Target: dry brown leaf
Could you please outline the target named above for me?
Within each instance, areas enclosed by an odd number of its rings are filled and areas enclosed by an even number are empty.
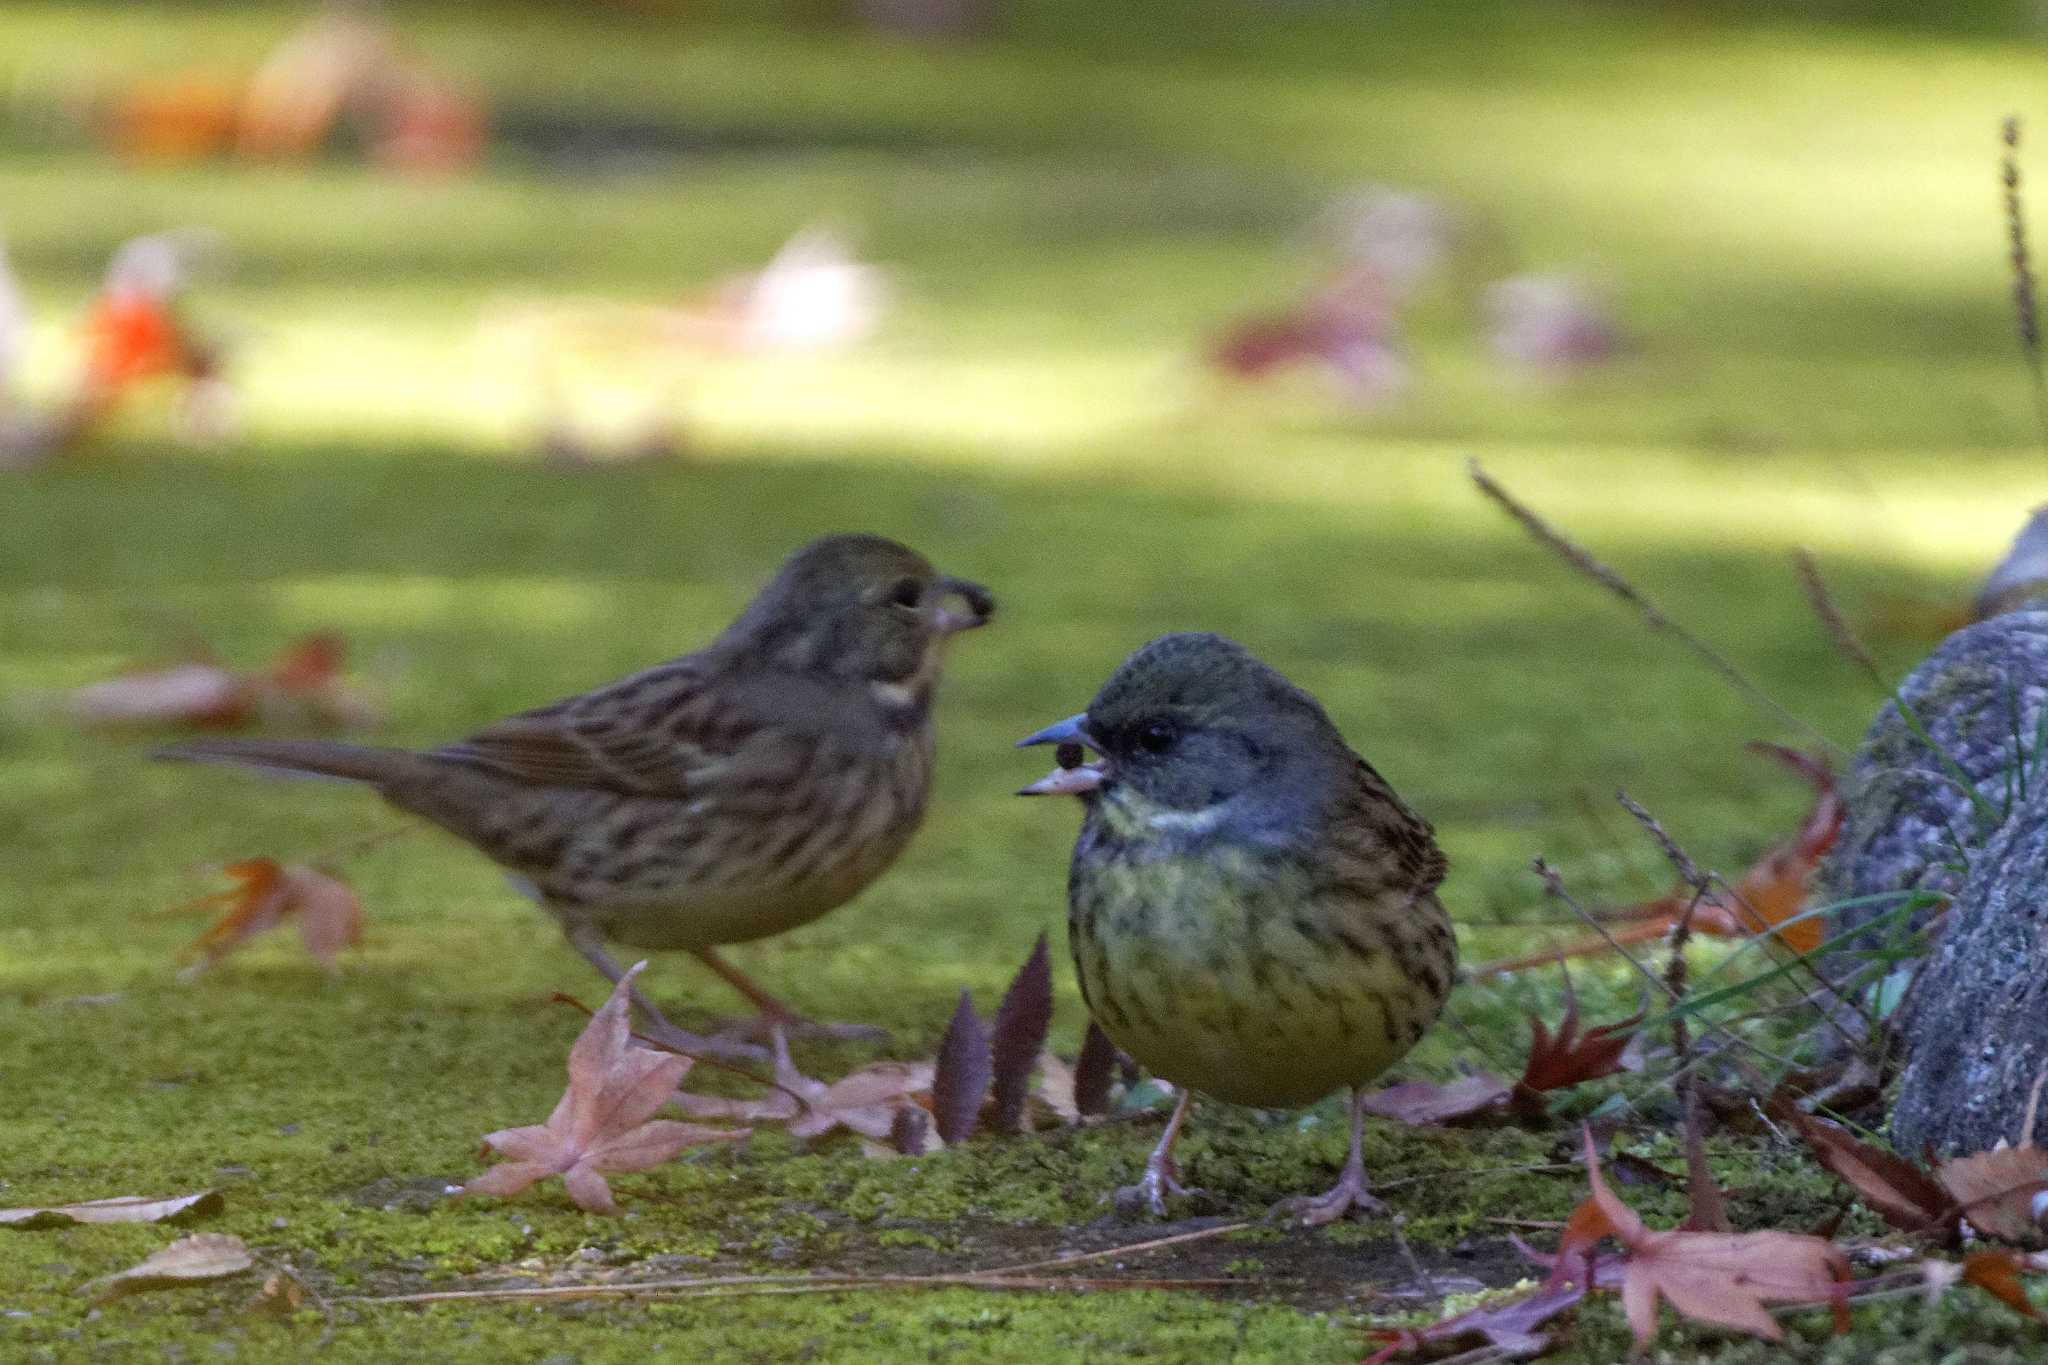
[[[1443,1085],[1417,1081],[1387,1087],[1364,1101],[1367,1112],[1415,1126],[1498,1120],[1509,1114],[1532,1124],[1547,1118],[1545,1094],[1624,1071],[1623,1056],[1643,1015],[1582,1031],[1576,1001],[1567,981],[1565,1012],[1555,1035],[1540,1019],[1530,1015],[1531,1041],[1523,1075],[1512,1085],[1488,1074],[1468,1075]]]
[[[1442,1085],[1417,1080],[1387,1087],[1367,1097],[1362,1106],[1371,1114],[1413,1126],[1438,1125],[1503,1112],[1513,1087],[1492,1075],[1480,1074],[1460,1078]]]
[[[379,708],[344,681],[345,642],[337,635],[322,632],[292,643],[265,669],[242,674],[220,664],[204,653],[164,666],[139,668],[71,692],[63,704],[79,724],[101,727],[175,726],[208,730],[238,730],[259,722],[351,729],[376,723]]]
[[[196,973],[214,966],[254,938],[281,925],[288,918],[297,916],[304,949],[330,974],[338,972],[340,951],[362,943],[363,911],[355,893],[337,878],[304,865],[283,866],[268,858],[254,858],[228,865],[223,871],[241,885],[172,909],[167,913],[182,914],[224,904],[229,909],[186,950],[199,959],[188,971]]]
[[[1805,1113],[1790,1103],[1777,1108],[1774,1116],[1794,1127],[1804,1138],[1822,1165],[1855,1191],[1870,1208],[1895,1227],[1917,1236],[1929,1236],[1949,1245],[1957,1236],[1956,1203],[1933,1177],[1903,1157],[1858,1140],[1835,1123]]]
[[[633,1045],[626,1019],[632,981],[646,965],[643,961],[626,972],[576,1040],[568,1059],[569,1086],[545,1124],[491,1132],[482,1141],[507,1158],[470,1182],[460,1193],[509,1197],[550,1176],[561,1176],[573,1202],[585,1211],[613,1214],[620,1212],[604,1175],[639,1171],[664,1163],[690,1145],[740,1137],[746,1132],[651,1118],[673,1096],[692,1063],[686,1057]]]
[[[1602,1176],[1590,1130],[1583,1139],[1591,1194],[1569,1219],[1555,1263],[1552,1285],[1576,1278],[1582,1284],[1595,1242],[1612,1235],[1627,1251],[1622,1292],[1624,1307],[1639,1349],[1646,1349],[1656,1333],[1658,1301],[1668,1301],[1682,1317],[1745,1331],[1771,1341],[1782,1340],[1782,1328],[1764,1305],[1771,1302],[1834,1303],[1838,1330],[1847,1331],[1844,1289],[1850,1278],[1847,1260],[1836,1246],[1817,1237],[1773,1231],[1726,1233],[1651,1230],[1609,1187]]]
[[[265,1281],[258,1293],[246,1306],[244,1311],[254,1315],[282,1318],[290,1316],[304,1306],[306,1299],[305,1289],[296,1279],[281,1272],[273,1272]]]
[[[122,1196],[65,1205],[0,1209],[0,1227],[27,1229],[83,1224],[118,1223],[166,1223],[219,1214],[225,1203],[220,1193],[213,1189],[187,1195],[167,1197]]]
[[[87,726],[120,727],[178,725],[202,729],[233,729],[247,724],[250,715],[242,679],[225,667],[205,661],[188,661],[157,668],[137,669],[72,692],[65,701],[72,720]]]
[[[92,1293],[95,1307],[138,1293],[210,1282],[248,1272],[256,1263],[241,1238],[222,1234],[195,1234],[174,1243],[134,1266],[89,1283],[79,1293]]]
[[[1949,1195],[1962,1207],[1966,1219],[1984,1235],[2012,1242],[2037,1241],[2048,1228],[2048,1151],[2032,1145],[2005,1147],[1940,1163],[1935,1175]]]
[[[1055,1126],[1078,1124],[1083,1116],[1076,1103],[1075,1071],[1048,1049],[1041,1052],[1038,1061],[1038,1083],[1032,1094],[1044,1114]]]

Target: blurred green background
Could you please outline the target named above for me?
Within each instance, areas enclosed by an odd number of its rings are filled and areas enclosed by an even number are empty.
[[[1168,628],[1236,635],[1324,699],[1349,738],[1439,827],[1455,868],[1446,889],[1469,959],[1533,949],[1549,916],[1526,864],[1543,853],[1592,901],[1654,895],[1667,873],[1609,800],[1625,786],[1707,862],[1732,874],[1795,824],[1807,796],[1742,742],[1802,742],[1528,543],[1466,480],[1475,457],[1844,746],[1879,702],[1813,624],[1786,556],[1811,546],[1888,674],[1901,675],[1941,633],[2041,495],[2043,451],[2012,322],[1997,174],[1999,119],[2048,114],[2036,5],[995,1],[983,31],[911,37],[832,4],[432,4],[385,10],[408,59],[475,104],[489,130],[474,160],[428,172],[386,168],[345,130],[299,161],[138,147],[135,119],[215,108],[304,17],[291,5],[10,2],[0,13],[0,228],[31,319],[17,395],[33,411],[61,403],[81,361],[80,321],[121,241],[183,227],[213,234],[182,314],[224,345],[240,423],[203,446],[177,439],[170,399],[144,393],[58,458],[0,480],[0,1081],[11,1096],[0,1204],[196,1188],[242,1170],[229,1225],[347,1286],[406,1265],[416,1278],[572,1251],[592,1238],[717,1247],[789,1202],[788,1181],[868,1180],[850,1152],[654,1173],[637,1233],[595,1226],[559,1199],[381,1217],[346,1196],[378,1179],[464,1178],[478,1133],[545,1114],[574,1023],[547,993],[594,994],[581,964],[478,857],[432,835],[389,843],[339,864],[368,907],[372,941],[332,983],[279,939],[191,984],[172,980],[192,924],[152,914],[215,887],[210,863],[319,855],[392,822],[361,793],[147,765],[145,736],[83,732],[52,698],[196,639],[248,667],[310,630],[339,630],[389,709],[388,740],[426,744],[703,643],[804,538],[850,528],[895,535],[1002,597],[1002,619],[955,652],[941,712],[942,788],[928,827],[892,876],[820,925],[732,956],[814,1013],[889,1025],[904,1056],[929,1049],[960,986],[987,1005],[1041,928],[1059,935],[1071,813],[1007,796],[1040,768],[1009,741],[1080,706],[1125,652]],[[1444,264],[1400,308],[1406,388],[1369,405],[1307,372],[1238,383],[1204,360],[1238,320],[1292,309],[1331,272],[1327,206],[1368,184],[1425,194],[1452,223]],[[781,353],[650,341],[649,309],[695,310],[809,224],[832,223],[886,276],[888,307],[857,345]],[[1583,279],[1621,343],[1607,363],[1532,377],[1488,348],[1485,286],[1523,271]],[[27,1316],[0,1327],[57,1359],[75,1349],[72,1285],[158,1245],[149,1230],[97,1229],[0,1243]],[[1470,987],[1415,1066],[1506,1065],[1551,981]],[[663,1322],[708,1357],[783,1359],[812,1337],[849,1359],[868,1349],[838,1310]],[[1087,1330],[1192,1359],[1246,1309],[1177,1299],[1145,1329],[1110,1315]],[[954,1153],[971,1218],[1092,1218],[1078,1188],[1041,1207]],[[1245,1358],[1354,1359],[1358,1340],[1264,1308]],[[687,962],[657,962],[647,984],[693,1023],[733,1007]],[[593,432],[586,465],[542,457],[552,403]],[[678,455],[627,463],[610,434],[652,412]],[[531,1343],[614,1358],[554,1320],[477,1358],[520,1358]],[[1512,1196],[1472,1187],[1428,1226],[1451,1238]],[[226,1330],[173,1303],[134,1310],[169,1335]],[[1291,1189],[1256,1176],[1216,1180],[1248,1211]],[[1307,1138],[1226,1124],[1248,1151],[1293,1150]],[[1063,970],[1056,1044],[1078,1040],[1079,1003]],[[1007,1359],[1001,1334],[964,1337],[949,1359]],[[1015,1330],[1050,1331],[1060,1308],[1023,1302]],[[1148,1134],[1128,1128],[1100,1140],[1133,1164]],[[799,1263],[831,1263],[842,1245],[818,1233]],[[1437,1159],[1412,1145],[1389,1159],[1406,1176]]]

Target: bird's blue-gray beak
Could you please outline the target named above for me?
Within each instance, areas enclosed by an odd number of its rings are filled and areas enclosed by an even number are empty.
[[[1077,743],[1095,747],[1085,728],[1087,713],[1083,712],[1064,719],[1016,742],[1016,747],[1022,748],[1048,744]]]
[[[1052,773],[1019,791],[1018,795],[1081,795],[1097,790],[1104,780],[1105,770],[1101,764],[1069,763],[1063,761]],[[1019,748],[1048,744],[1079,746],[1100,750],[1085,728],[1086,712],[1064,719],[1017,742]]]

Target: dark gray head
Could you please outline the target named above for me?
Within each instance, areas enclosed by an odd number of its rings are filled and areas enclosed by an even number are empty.
[[[1102,756],[1100,764],[1064,768],[1026,790],[1028,794],[1106,794],[1119,787],[1166,811],[1199,811],[1249,792],[1272,796],[1322,790],[1329,776],[1353,761],[1346,744],[1317,701],[1236,642],[1208,633],[1175,633],[1153,640],[1128,658],[1102,687],[1086,712],[1027,738],[1021,744],[1084,744]]]

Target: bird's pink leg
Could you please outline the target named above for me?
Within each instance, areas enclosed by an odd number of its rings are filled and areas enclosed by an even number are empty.
[[[1280,1201],[1272,1210],[1272,1216],[1297,1217],[1306,1226],[1318,1226],[1339,1220],[1354,1209],[1367,1214],[1381,1214],[1387,1211],[1385,1204],[1370,1194],[1362,1160],[1362,1135],[1365,1116],[1364,1101],[1367,1092],[1362,1086],[1352,1090],[1350,1113],[1351,1120],[1348,1155],[1337,1184],[1322,1196],[1305,1196]]]
[[[1182,1186],[1178,1179],[1178,1169],[1170,1153],[1191,1107],[1193,1093],[1184,1089],[1159,1141],[1148,1158],[1144,1175],[1138,1183],[1118,1189],[1113,1196],[1118,1207],[1130,1208],[1141,1205],[1155,1217],[1166,1217],[1166,1197],[1189,1197],[1199,1195],[1201,1191]]]
[[[636,984],[630,988],[630,1000],[642,1016],[641,1035],[659,1046],[684,1055],[748,1061],[766,1060],[770,1054],[763,1048],[740,1041],[702,1036],[673,1025],[643,994]],[[616,986],[625,972],[605,950],[601,940],[592,932],[571,928],[566,935],[570,944]]]
[[[746,999],[759,1013],[755,1019],[744,1021],[736,1031],[740,1036],[765,1040],[778,1027],[791,1036],[823,1037],[846,1041],[884,1041],[888,1036],[886,1031],[873,1026],[856,1024],[826,1024],[812,1021],[775,996],[727,961],[714,948],[692,949],[699,960]]]

